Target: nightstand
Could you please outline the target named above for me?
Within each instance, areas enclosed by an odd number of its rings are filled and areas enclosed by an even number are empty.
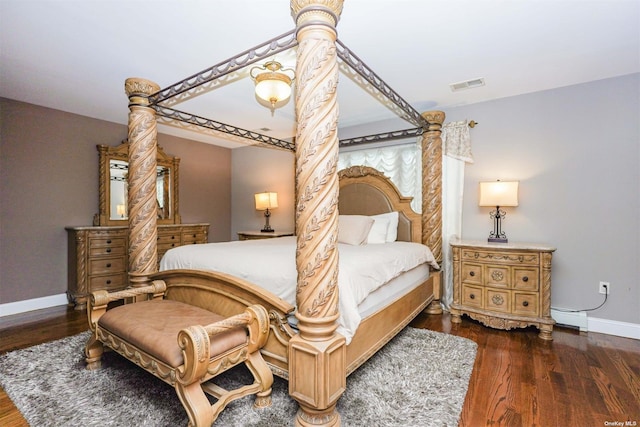
[[[457,240],[450,243],[453,254],[453,277],[454,297],[450,309],[453,323],[461,323],[461,315],[465,314],[489,327],[505,330],[530,326],[536,326],[540,331],[539,338],[552,341],[552,332],[555,322],[550,315],[551,275],[551,264],[554,247],[539,244],[503,243],[489,243],[481,241],[465,241]]]
[[[293,236],[295,232],[291,231],[286,231],[280,232],[276,231],[272,232],[250,231],[241,231],[237,233],[239,240],[252,240],[273,238],[278,237]]]

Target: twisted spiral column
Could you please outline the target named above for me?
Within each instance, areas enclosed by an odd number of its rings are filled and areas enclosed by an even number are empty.
[[[422,242],[430,248],[437,262],[441,265],[443,260],[442,247],[442,147],[441,130],[445,117],[445,113],[441,111],[429,111],[421,114],[430,123],[423,136],[422,143]],[[440,274],[434,280],[434,300],[426,310],[431,314],[442,314],[442,306],[440,302],[441,293]]]
[[[337,121],[338,117],[337,93],[338,73],[335,27],[342,9],[342,1],[292,0],[291,7],[296,20],[298,45],[296,68],[296,93],[295,100],[297,121],[296,150],[296,222],[297,238],[296,265],[298,273],[296,299],[300,333],[289,342],[290,395],[301,404],[295,421],[298,426],[331,426],[341,424],[339,415],[335,410],[335,404],[346,388],[346,357],[344,337],[336,334],[338,311],[338,254],[337,245],[338,213],[337,209],[339,185],[337,173],[338,149]]]
[[[136,78],[130,78],[125,81],[125,90],[130,101],[129,106],[130,111],[128,124],[129,156],[128,193],[129,225],[129,278],[132,286],[143,286],[148,283],[148,276],[157,271],[157,211],[156,188],[157,124],[154,110],[149,105],[149,96],[161,89],[158,85],[148,80]]]

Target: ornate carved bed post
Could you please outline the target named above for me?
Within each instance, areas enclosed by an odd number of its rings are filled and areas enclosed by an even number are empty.
[[[429,126],[425,131],[422,142],[422,240],[432,251],[438,263],[442,265],[443,256],[442,239],[442,149],[441,128],[445,118],[445,113],[441,111],[429,111],[421,114],[429,122]],[[441,273],[438,273],[434,285],[434,300],[425,310],[430,314],[441,314],[443,310],[440,302],[441,294]]]
[[[297,240],[296,263],[298,274],[296,299],[300,333],[289,341],[289,393],[301,405],[294,422],[299,426],[340,426],[340,417],[334,407],[346,387],[346,363],[345,338],[336,333],[338,313],[338,293],[337,206],[339,186],[337,174],[338,146],[337,124],[338,110],[336,93],[338,74],[335,27],[342,10],[343,0],[291,0],[291,8],[296,22],[298,44],[296,70],[296,94],[295,98],[297,122],[296,149],[296,220]]]
[[[149,96],[161,89],[158,85],[148,80],[137,78],[130,78],[125,81],[125,90],[129,99],[129,114],[128,129],[129,153],[128,198],[129,220],[129,274],[130,284],[135,287],[149,284],[148,276],[157,271],[157,209],[156,186],[157,125],[155,112],[149,105]]]

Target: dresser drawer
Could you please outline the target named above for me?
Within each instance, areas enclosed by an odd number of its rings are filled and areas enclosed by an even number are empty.
[[[180,244],[180,237],[181,237],[180,233],[158,233],[157,238],[157,240],[158,246],[163,245],[169,245],[174,244],[175,246],[179,246]]]
[[[475,286],[464,283],[462,287],[462,304],[469,306],[480,308],[483,308],[483,288],[480,286]]]
[[[96,290],[111,290],[122,289],[127,286],[126,273],[120,273],[118,274],[114,274],[102,276],[90,276],[89,281],[90,288],[92,292]]]
[[[469,263],[466,262],[462,264],[461,275],[461,280],[466,283],[483,284],[483,278],[482,273],[483,269],[481,264]]]
[[[88,274],[92,276],[95,275],[118,273],[126,271],[125,266],[125,257],[119,257],[117,258],[109,258],[93,259],[89,261],[89,269]]]
[[[126,239],[123,237],[116,237],[102,236],[100,237],[91,237],[89,240],[89,248],[108,247],[126,247]]]
[[[206,243],[206,234],[201,232],[202,233],[194,232],[186,232],[182,233],[182,245],[193,244]]]
[[[538,269],[533,268],[529,268],[513,267],[513,281],[514,285],[513,288],[520,290],[537,291],[539,288],[539,284]]]
[[[535,316],[539,314],[538,295],[537,293],[533,293],[513,292],[513,300],[512,313],[522,315],[531,315]]]
[[[93,258],[109,256],[124,256],[126,252],[125,246],[98,246],[96,247],[90,247],[89,252],[89,257]]]

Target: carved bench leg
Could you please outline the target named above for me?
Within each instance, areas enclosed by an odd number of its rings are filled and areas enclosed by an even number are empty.
[[[199,382],[186,385],[176,382],[175,386],[176,392],[187,413],[189,421],[188,427],[201,427],[203,426],[210,427],[213,423],[215,419],[211,404],[207,398]]]
[[[273,379],[273,375],[270,369],[258,351],[257,351],[249,355],[248,359],[244,363],[254,376],[255,382],[260,384],[263,388],[256,395],[254,407],[259,408],[263,408],[271,406],[272,401],[271,398]]]
[[[91,335],[85,347],[85,355],[86,369],[91,370],[101,369],[101,359],[104,352],[104,348],[102,342],[96,339],[95,335]]]

